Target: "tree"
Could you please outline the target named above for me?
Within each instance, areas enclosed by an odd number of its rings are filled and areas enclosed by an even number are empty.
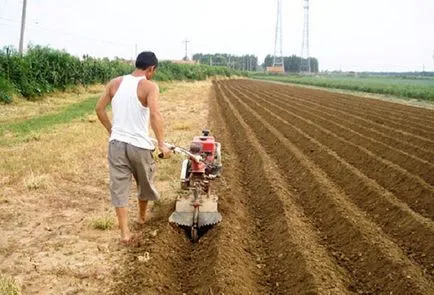
[[[306,60],[298,56],[294,55],[291,56],[283,57],[284,61],[284,66],[285,72],[296,73],[298,73],[302,71],[302,64],[306,64]],[[310,62],[311,70],[311,72],[316,73],[320,70],[319,69],[318,60],[315,58],[310,58],[309,57],[308,62]],[[273,61],[274,59],[272,55],[267,55],[264,60],[264,63],[261,65],[265,68],[273,65]]]
[[[251,55],[246,55],[238,56],[225,53],[207,54],[198,53],[193,55],[193,60],[197,61],[202,64],[206,64],[216,66],[224,66],[232,69],[248,71],[257,71],[258,65],[258,60],[257,56]]]

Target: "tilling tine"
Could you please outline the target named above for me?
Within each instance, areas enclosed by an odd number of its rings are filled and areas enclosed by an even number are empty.
[[[203,130],[201,136],[195,136],[188,150],[171,144],[166,144],[172,151],[184,154],[188,159],[183,160],[181,168],[180,180],[182,189],[190,192],[186,195],[177,197],[175,210],[169,218],[169,222],[185,227],[190,229],[192,241],[197,242],[199,238],[198,230],[202,227],[215,225],[221,221],[222,217],[218,210],[218,197],[212,193],[211,186],[212,181],[219,177],[222,169],[221,158],[221,147],[220,143],[216,142],[213,136],[210,136],[208,130]]]

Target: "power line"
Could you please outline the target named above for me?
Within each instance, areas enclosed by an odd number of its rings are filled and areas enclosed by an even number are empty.
[[[3,20],[15,22],[19,22],[19,21],[11,19],[0,17],[0,20]]]
[[[68,36],[80,39],[88,39],[86,40],[107,44],[111,44],[121,46],[130,47],[134,45],[135,44],[128,44],[111,41],[103,39],[99,39],[87,36],[81,35],[76,34],[65,31],[56,30],[43,26],[38,23],[34,23],[33,25],[28,25],[25,27],[32,29],[54,33],[64,36]],[[0,21],[1,20],[14,23],[14,27],[19,25],[19,21],[11,19],[5,18],[0,17]],[[5,26],[12,26],[9,24],[2,24]],[[1,22],[0,25],[2,25]]]
[[[12,27],[12,26],[15,27],[19,25],[16,24],[2,23],[0,21],[0,25]]]
[[[5,11],[6,11],[7,2],[9,1],[6,0],[5,1],[4,5],[1,6],[3,6],[0,10],[0,17],[2,17],[3,16]]]

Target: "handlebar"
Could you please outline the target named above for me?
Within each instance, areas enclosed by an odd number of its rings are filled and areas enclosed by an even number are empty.
[[[200,155],[195,155],[191,153],[187,150],[183,148],[172,144],[164,143],[165,146],[173,152],[176,153],[181,153],[189,157],[189,158],[197,163],[204,162],[204,161]],[[161,153],[157,156],[162,159],[164,158],[164,157],[163,153]],[[155,142],[153,143],[158,143],[157,139],[151,138],[151,141]]]

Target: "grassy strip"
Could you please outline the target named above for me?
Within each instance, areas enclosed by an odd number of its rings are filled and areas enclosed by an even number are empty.
[[[59,112],[40,116],[30,119],[19,122],[0,124],[0,136],[4,136],[6,132],[7,133],[12,133],[16,137],[20,137],[27,134],[40,131],[44,129],[52,128],[54,125],[71,122],[74,119],[82,117],[92,112],[96,104],[98,97],[94,96],[87,99],[79,103],[73,104],[67,107],[63,110]]]
[[[0,273],[0,294],[11,295],[17,295],[21,294],[20,288],[19,287],[15,281],[11,278],[7,276]]]
[[[50,129],[59,124],[68,123],[75,119],[82,117],[93,112],[95,106],[99,96],[92,96],[78,103],[72,104],[57,112],[39,116],[29,119],[21,120],[17,122],[12,122],[0,123],[0,138],[3,137],[0,141],[0,145],[10,145],[20,141],[34,140],[39,138],[38,131]],[[160,93],[166,92],[170,89],[169,82],[162,82],[163,85],[160,88]],[[111,106],[108,107],[110,110]]]
[[[323,76],[312,77],[308,76],[278,76],[256,75],[251,78],[265,80],[316,86],[327,88],[341,89],[381,94],[390,95],[402,98],[413,98],[430,101],[434,101],[434,79],[407,79],[396,77],[377,77],[373,76],[363,77],[347,77],[333,76],[329,77]]]

